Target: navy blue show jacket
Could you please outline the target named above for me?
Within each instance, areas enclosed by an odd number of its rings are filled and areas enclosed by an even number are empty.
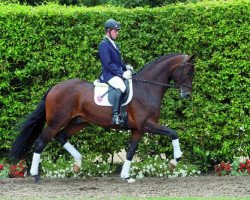
[[[106,82],[108,81],[115,76],[123,77],[122,76],[125,70],[126,72],[126,67],[122,60],[121,53],[120,53],[118,45],[116,44],[117,49],[115,48],[108,38],[104,38],[100,44],[99,45],[98,51],[99,53],[99,57],[101,61],[102,68],[102,72],[99,78],[101,82]]]

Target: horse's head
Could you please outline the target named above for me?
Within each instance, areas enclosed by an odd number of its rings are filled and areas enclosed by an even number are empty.
[[[187,98],[191,96],[192,90],[192,84],[194,73],[194,59],[195,55],[191,55],[193,56],[184,57],[184,61],[183,59],[180,64],[172,70],[171,74],[171,78],[172,78],[179,89],[181,98]]]

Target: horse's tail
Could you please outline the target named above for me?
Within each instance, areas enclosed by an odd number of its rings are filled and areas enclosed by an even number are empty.
[[[23,124],[19,135],[16,139],[10,151],[9,156],[9,157],[12,162],[16,162],[24,158],[30,149],[34,142],[39,136],[43,129],[45,122],[46,115],[45,108],[45,103],[47,95],[48,94],[50,90],[48,90],[43,97],[41,102],[38,105],[36,109],[26,120]]]

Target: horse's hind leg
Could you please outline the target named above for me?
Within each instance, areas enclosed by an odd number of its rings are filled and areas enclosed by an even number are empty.
[[[123,167],[121,173],[121,178],[128,181],[128,183],[132,183],[136,181],[130,177],[130,169],[132,160],[134,156],[139,143],[143,135],[143,132],[136,131],[132,131],[132,139],[128,150],[126,155],[126,159],[123,165]]]
[[[49,126],[45,128],[45,129],[42,133],[37,139],[34,144],[34,152],[31,166],[30,173],[35,179],[35,182],[38,182],[40,179],[39,172],[38,172],[40,160],[40,156],[43,150],[48,143],[54,136],[58,131],[59,130],[54,128],[54,127]]]
[[[86,127],[87,123],[85,122],[78,122],[74,119],[70,121],[67,126],[58,133],[55,137],[56,140],[72,155],[75,161],[74,165],[73,166],[73,171],[75,172],[79,172],[81,167],[82,161],[82,157],[78,150],[68,141],[69,138],[81,130],[82,130]]]

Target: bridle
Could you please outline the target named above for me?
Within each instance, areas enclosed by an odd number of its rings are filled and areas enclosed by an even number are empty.
[[[173,83],[175,84],[168,83],[166,84],[153,81],[146,80],[135,78],[132,79],[135,81],[137,81],[145,83],[153,84],[166,87],[181,88],[181,86],[187,87],[188,88],[192,88],[192,86],[188,85],[182,83],[182,73],[184,69],[186,66],[187,65],[193,65],[192,63],[188,63],[187,61],[187,57],[186,55],[183,61],[179,67],[178,66],[178,70],[180,70],[180,75],[179,79],[178,84]]]

